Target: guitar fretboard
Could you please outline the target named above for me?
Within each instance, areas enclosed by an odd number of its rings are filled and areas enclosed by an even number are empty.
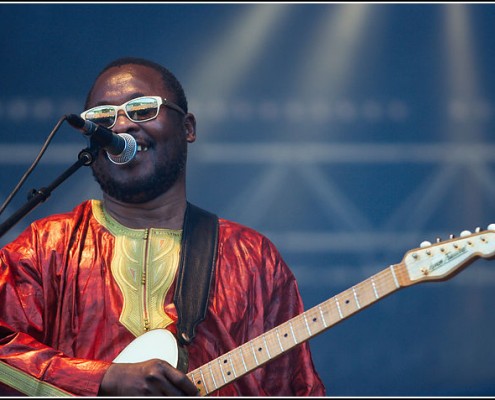
[[[375,275],[295,317],[215,359],[187,374],[197,387],[201,396],[211,393],[281,355],[289,350],[342,321],[352,315],[401,288],[405,273],[403,265],[398,264],[391,266]]]

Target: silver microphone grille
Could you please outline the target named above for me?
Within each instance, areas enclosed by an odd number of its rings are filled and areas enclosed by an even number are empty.
[[[111,162],[118,165],[125,164],[131,161],[134,157],[136,153],[137,149],[137,142],[130,134],[124,133],[117,134],[122,137],[125,141],[125,145],[124,149],[120,154],[114,155],[107,152],[107,155]]]

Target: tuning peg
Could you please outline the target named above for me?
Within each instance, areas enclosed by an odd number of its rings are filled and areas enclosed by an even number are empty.
[[[422,243],[421,241],[420,247],[423,248],[430,246],[431,246],[431,242],[427,241],[423,241]]]
[[[495,224],[493,223],[487,226],[489,227],[486,229],[491,230],[495,230]]]
[[[480,227],[476,227],[475,232],[477,233],[481,232],[481,228]]]
[[[465,237],[471,235],[471,232],[467,230],[465,230],[460,233],[460,237]]]

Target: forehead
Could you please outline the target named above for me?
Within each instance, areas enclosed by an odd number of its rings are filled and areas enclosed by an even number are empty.
[[[157,95],[170,98],[171,93],[166,90],[161,74],[157,71],[147,66],[137,65],[125,65],[111,68],[98,77],[93,87],[90,98],[91,104],[104,103],[108,103],[119,104],[137,96],[146,95]]]

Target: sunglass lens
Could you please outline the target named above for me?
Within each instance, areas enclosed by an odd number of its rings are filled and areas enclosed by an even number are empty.
[[[87,112],[86,119],[105,127],[109,127],[113,125],[115,121],[115,111],[113,108],[103,107],[97,107]]]
[[[152,119],[157,116],[158,112],[158,103],[155,99],[151,98],[140,98],[127,104],[126,110],[130,118],[135,121],[143,121]]]

